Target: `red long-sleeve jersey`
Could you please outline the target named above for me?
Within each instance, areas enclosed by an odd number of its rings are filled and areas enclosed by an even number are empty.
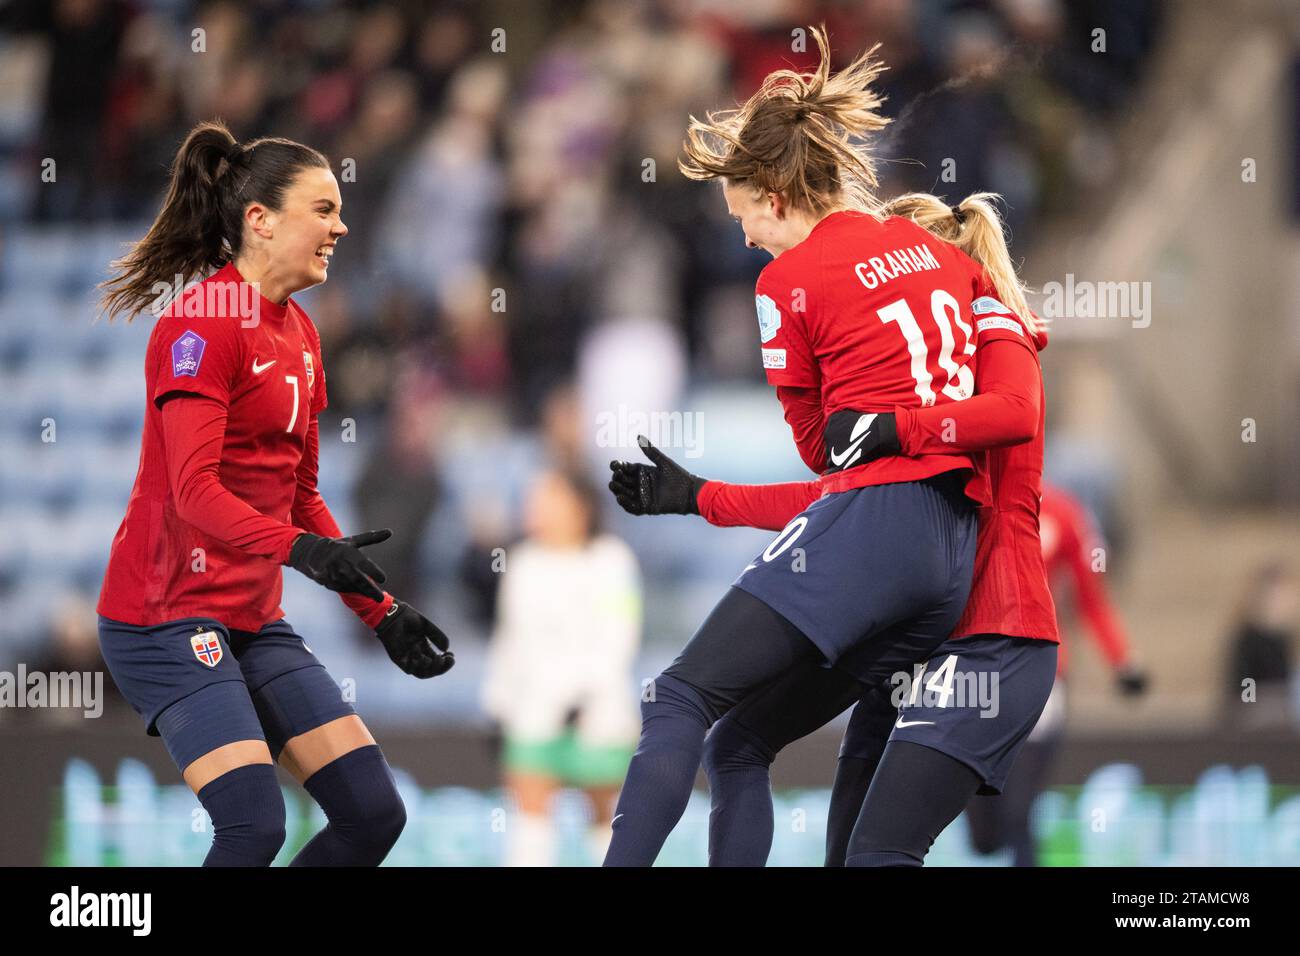
[[[983,296],[972,305],[978,336],[975,360],[975,396],[964,401],[929,408],[895,407],[902,454],[981,453],[974,457],[991,503],[981,507],[974,580],[970,600],[953,636],[993,633],[1059,642],[1053,604],[1048,588],[1038,531],[1038,502],[1041,491],[1044,403],[1037,351],[1046,345],[1045,333],[1031,337],[1018,319],[996,300]],[[724,526],[747,525],[777,531],[826,490],[824,480],[759,486],[708,482],[698,496],[699,512],[712,523]]]
[[[125,516],[114,539],[98,605],[104,617],[144,627],[186,617],[211,617],[233,629],[255,631],[281,617],[282,566],[296,537],[306,531],[336,537],[340,531],[316,489],[319,413],[327,403],[319,340],[314,324],[291,299],[280,305],[265,299],[229,264],[184,293],[158,320],[147,347],[145,363],[147,405],[139,468]],[[390,603],[347,594],[345,601],[369,623],[378,621]]]
[[[1068,578],[1073,587],[1075,606],[1110,666],[1117,670],[1129,663],[1131,652],[1124,630],[1093,565],[1099,538],[1082,505],[1064,491],[1048,485],[1043,490],[1040,519],[1042,550],[1050,582]],[[1067,653],[1063,642],[1058,659],[1058,675],[1065,674]]]
[[[771,261],[763,270],[755,287],[762,359],[768,382],[776,387],[801,458],[816,472],[825,460],[822,433],[829,416],[844,408],[881,412],[899,405],[914,408],[957,404],[974,394],[974,377],[967,365],[975,350],[971,304],[989,285],[984,270],[954,246],[940,240],[907,218],[891,217],[881,221],[861,212],[839,211],[822,218],[806,238]],[[863,463],[826,477],[823,487],[830,491],[927,478],[954,469],[974,469],[971,459],[947,446],[942,452],[887,457]]]

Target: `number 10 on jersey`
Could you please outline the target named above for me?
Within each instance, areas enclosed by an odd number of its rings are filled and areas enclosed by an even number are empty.
[[[940,350],[937,360],[939,369],[947,375],[939,391],[951,400],[958,401],[971,397],[974,391],[974,376],[968,364],[958,364],[953,357],[956,347],[953,322],[963,333],[962,355],[973,355],[976,348],[969,325],[960,318],[960,305],[952,295],[943,289],[935,289],[930,296],[931,315],[940,335]],[[915,383],[915,390],[924,407],[935,404],[934,376],[929,369],[929,350],[924,333],[906,300],[900,299],[876,311],[883,323],[896,323],[904,336],[911,359],[911,373]]]

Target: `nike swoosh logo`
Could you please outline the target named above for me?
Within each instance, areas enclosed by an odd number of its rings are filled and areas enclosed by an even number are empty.
[[[611,826],[625,814],[620,813],[615,816],[611,821]]]
[[[832,448],[830,455],[832,463],[837,467],[843,466],[847,458],[853,454],[856,461],[856,453],[867,436],[871,425],[877,417],[875,413],[861,415],[850,436],[853,441],[842,453],[838,453]]]
[[[260,365],[256,359],[254,359],[252,368],[254,374],[260,374],[268,368],[275,364],[277,360],[271,360],[270,362]]]
[[[900,715],[895,724],[895,727],[901,729],[906,727],[924,725],[933,725],[934,721],[907,721]]]

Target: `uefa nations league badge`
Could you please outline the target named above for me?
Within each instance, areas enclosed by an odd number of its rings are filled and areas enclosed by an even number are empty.
[[[759,325],[761,342],[765,343],[771,340],[777,333],[781,326],[781,316],[774,300],[765,295],[758,295],[755,300]]]
[[[776,336],[777,329],[781,329],[781,313],[775,302],[763,295],[754,295],[754,306],[758,306],[758,337],[760,342],[771,342]]]
[[[171,346],[174,377],[185,376],[197,376],[198,371],[206,344],[205,340],[192,331],[186,330]]]

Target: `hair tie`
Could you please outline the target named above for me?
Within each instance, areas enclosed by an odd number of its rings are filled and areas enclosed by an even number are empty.
[[[245,151],[244,147],[236,141],[230,145],[226,150],[224,154],[224,158],[228,163],[233,165],[238,159],[242,158]]]
[[[958,206],[950,206],[950,212],[957,222],[959,226],[964,224],[966,215],[965,211]]]

